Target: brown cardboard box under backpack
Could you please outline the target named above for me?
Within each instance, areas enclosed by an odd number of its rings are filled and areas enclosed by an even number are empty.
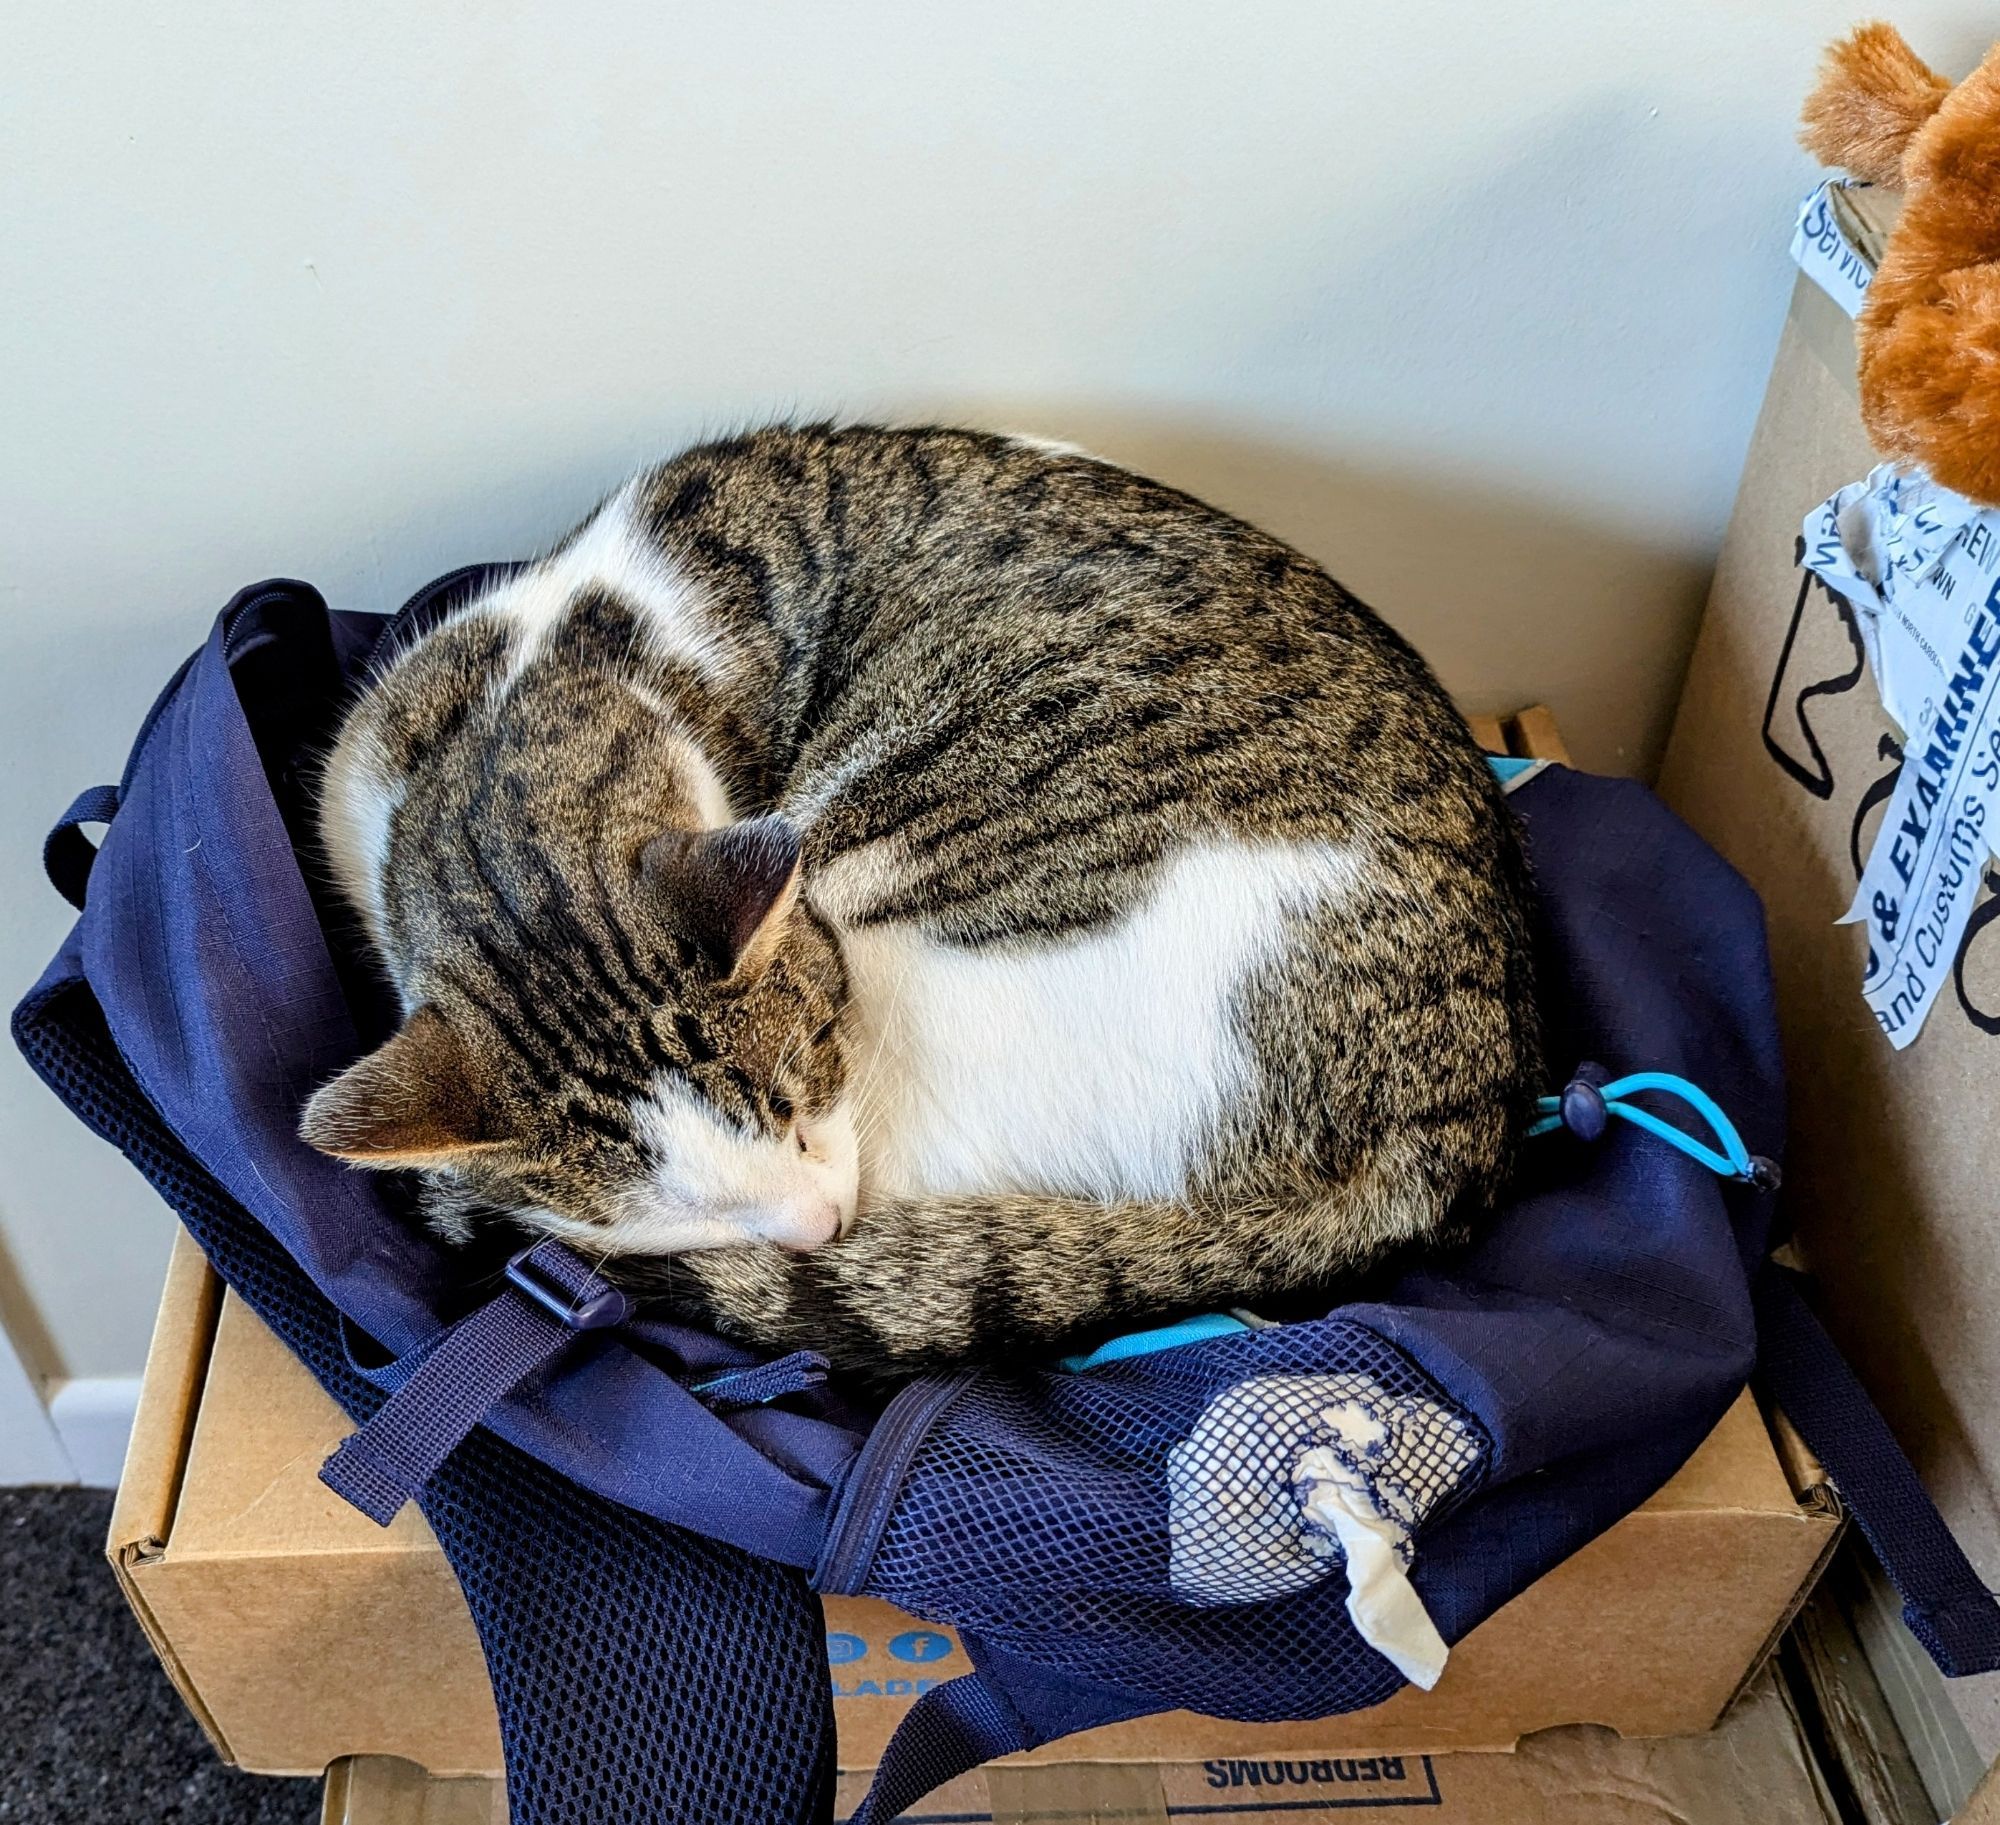
[[[398,1756],[441,1775],[494,1773],[501,1765],[495,1711],[472,1624],[443,1555],[414,1507],[380,1530],[319,1483],[318,1465],[349,1428],[339,1410],[183,1238],[174,1255],[108,1548],[126,1593],[181,1693],[227,1760],[261,1772],[311,1774],[346,1756]],[[1632,1738],[1705,1732],[1759,1667],[1830,1553],[1841,1524],[1837,1498],[1781,1420],[1774,1434],[1747,1393],[1666,1487],[1459,1642],[1435,1691],[1406,1690],[1372,1710],[1313,1723],[1249,1725],[1175,1713],[1084,1732],[1017,1760],[1109,1764],[1338,1764],[1334,1773],[1428,1752],[1512,1749],[1520,1737],[1558,1725],[1599,1724]],[[875,1600],[835,1597],[825,1603],[840,1768],[868,1770],[920,1691],[969,1668],[954,1636]],[[1558,758],[1561,744],[1545,711],[1526,711],[1508,729],[1476,717],[1473,727],[1491,749]]]
[[[319,1483],[318,1465],[348,1429],[346,1419],[262,1323],[219,1284],[184,1237],[174,1257],[108,1547],[122,1585],[179,1690],[226,1760],[267,1773],[313,1774],[345,1755],[397,1755],[442,1775],[498,1771],[497,1721],[473,1627],[446,1561],[414,1507],[381,1530]],[[1033,1760],[1147,1762],[1307,1758],[1509,1748],[1523,1735],[1561,1723],[1603,1723],[1630,1737],[1705,1731],[1759,1664],[1808,1587],[1839,1531],[1838,1505],[1811,1466],[1789,1475],[1753,1401],[1745,1395],[1667,1487],[1460,1642],[1434,1692],[1408,1690],[1372,1710],[1316,1723],[1245,1725],[1177,1713],[1083,1733],[1037,1753]],[[954,1638],[877,1601],[836,1597],[826,1603],[840,1766],[867,1769],[919,1690],[968,1668]]]

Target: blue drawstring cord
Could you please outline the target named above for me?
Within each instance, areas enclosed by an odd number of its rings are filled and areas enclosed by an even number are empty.
[[[1565,1129],[1586,1142],[1600,1139],[1614,1115],[1653,1135],[1722,1177],[1738,1180],[1765,1192],[1776,1191],[1781,1177],[1775,1162],[1749,1152],[1732,1122],[1709,1095],[1687,1079],[1671,1073],[1644,1071],[1613,1079],[1601,1065],[1585,1061],[1558,1095],[1537,1098],[1538,1119],[1526,1130],[1530,1138]],[[1158,1329],[1115,1338],[1092,1353],[1062,1358],[1057,1366],[1070,1372],[1085,1372],[1116,1362],[1224,1335],[1249,1332],[1250,1327],[1236,1316],[1209,1313]],[[1717,1147],[1621,1098],[1646,1091],[1676,1096],[1706,1123]]]
[[[1733,1124],[1711,1097],[1691,1081],[1672,1073],[1645,1071],[1610,1080],[1602,1066],[1585,1063],[1559,1095],[1538,1098],[1538,1118],[1527,1131],[1530,1137],[1565,1129],[1585,1140],[1599,1139],[1613,1115],[1643,1129],[1719,1175],[1774,1191],[1780,1175],[1774,1162],[1749,1152]],[[1647,1090],[1677,1097],[1708,1126],[1715,1145],[1622,1098]]]

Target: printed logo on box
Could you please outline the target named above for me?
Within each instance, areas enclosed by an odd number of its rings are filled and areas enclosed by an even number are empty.
[[[946,1659],[958,1648],[956,1638],[948,1631],[925,1626],[901,1631],[879,1644],[891,1658],[907,1665],[922,1665]],[[937,1677],[922,1675],[843,1679],[836,1673],[830,1682],[834,1698],[914,1697],[941,1683]],[[867,1659],[875,1645],[864,1636],[846,1631],[830,1631],[827,1637],[827,1659],[830,1668],[847,1667]]]
[[[1340,1784],[1389,1782],[1398,1784],[1412,1778],[1408,1765],[1410,1757],[1390,1756],[1359,1758],[1335,1758],[1306,1761],[1269,1761],[1209,1760],[1202,1765],[1207,1786],[1218,1790],[1244,1787],[1321,1786]],[[1418,1758],[1427,1778],[1418,1785],[1430,1784],[1429,1758]]]
[[[889,1653],[898,1660],[916,1663],[927,1662],[947,1657],[957,1645],[951,1636],[937,1631],[920,1629],[899,1634],[891,1638],[887,1645]]]
[[[1168,1819],[1245,1817],[1265,1820],[1278,1813],[1301,1821],[1353,1812],[1442,1806],[1444,1800],[1435,1768],[1430,1756],[1329,1757],[1307,1761],[1210,1760],[1200,1765],[1200,1786],[1190,1783],[1179,1769],[1166,1769]]]
[[[1882,813],[1901,781],[1906,744],[1902,736],[1883,733],[1862,777],[1837,777],[1815,725],[1820,706],[1862,686],[1870,671],[1870,634],[1848,591],[1822,573],[1839,547],[1837,527],[1821,524],[1816,535],[1798,539],[1795,557],[1802,572],[1769,680],[1759,739],[1766,755],[1798,789],[1824,804],[1838,802],[1849,816],[1849,860],[1857,882],[1866,872]],[[1983,896],[1972,906],[1944,975],[1961,1016],[1977,1033],[2000,1038],[2000,865],[1989,859],[1983,870]],[[1920,690],[1913,712],[1921,721],[1936,713],[1935,696],[1927,706]],[[1905,643],[1912,661],[1929,657],[1915,640]]]
[[[836,1677],[831,1682],[831,1694],[836,1699],[842,1699],[919,1696],[943,1682],[933,1676],[842,1681]]]

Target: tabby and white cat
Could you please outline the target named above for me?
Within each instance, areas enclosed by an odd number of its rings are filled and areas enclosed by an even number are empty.
[[[304,1137],[357,1165],[418,1170],[432,1221],[449,1236],[491,1219],[570,1240],[614,1277],[771,1348],[810,1346],[865,1372],[1049,1352],[1170,1314],[1334,1285],[1402,1246],[1459,1236],[1501,1186],[1540,1075],[1525,865],[1513,823],[1467,730],[1416,654],[1309,559],[1173,489],[1079,454],[967,430],[772,429],[695,449],[630,482],[547,557],[495,584],[393,658],[346,720],[323,782],[324,850],[402,996],[401,1032],[311,1099]]]

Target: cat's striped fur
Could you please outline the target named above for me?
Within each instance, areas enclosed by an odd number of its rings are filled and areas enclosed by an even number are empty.
[[[1492,1200],[1539,1075],[1524,860],[1509,814],[1459,717],[1412,650],[1312,562],[1249,526],[1117,466],[966,430],[774,429],[695,449],[632,482],[551,555],[455,614],[385,670],[349,719],[328,770],[323,824],[330,861],[376,939],[410,1016],[402,1036],[315,1098],[305,1132],[346,1158],[423,1170],[437,1222],[456,1231],[490,1212],[575,1239],[616,1275],[769,1346],[809,1346],[873,1371],[1069,1346],[1170,1313],[1334,1284],[1401,1245],[1454,1236]]]

